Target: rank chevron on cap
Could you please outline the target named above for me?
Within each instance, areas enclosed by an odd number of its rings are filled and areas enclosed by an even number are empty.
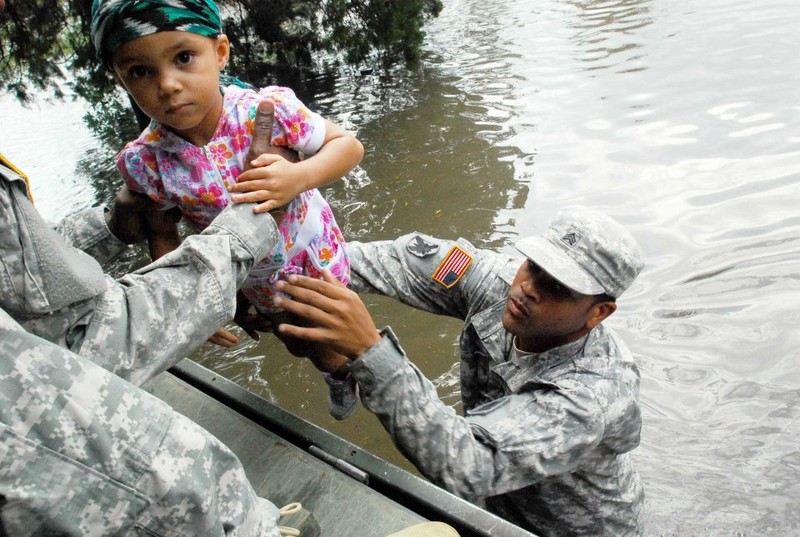
[[[433,280],[447,288],[451,287],[461,279],[474,258],[458,246],[454,245],[447,254],[442,262],[432,276]]]

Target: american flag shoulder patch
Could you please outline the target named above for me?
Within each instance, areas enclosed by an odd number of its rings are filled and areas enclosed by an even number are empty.
[[[465,273],[474,258],[458,246],[454,245],[447,254],[442,262],[432,276],[433,280],[444,286],[445,288],[449,288],[456,284]]]

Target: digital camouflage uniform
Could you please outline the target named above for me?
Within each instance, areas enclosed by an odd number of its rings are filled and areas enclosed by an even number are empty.
[[[256,496],[237,458],[213,436],[136,386],[177,362],[234,315],[236,287],[244,280],[249,269],[269,251],[278,233],[273,218],[254,214],[247,204],[228,209],[201,235],[189,237],[180,248],[152,264],[117,281],[105,276],[95,259],[66,245],[64,241],[106,260],[124,247],[108,231],[101,209],[86,210],[61,224],[64,240],[45,224],[26,196],[24,181],[9,168],[0,167],[0,434],[0,535],[144,535],[195,536],[241,535],[276,536],[277,508]]]
[[[639,373],[631,354],[609,328],[599,325],[584,338],[546,352],[519,359],[511,359],[512,337],[503,327],[502,320],[510,285],[524,259],[477,249],[463,239],[455,243],[413,233],[397,240],[348,244],[352,265],[352,287],[355,291],[381,293],[423,310],[466,320],[460,339],[461,361],[461,394],[466,417],[462,418],[438,398],[436,389],[408,359],[389,330],[381,341],[352,363],[351,370],[360,385],[363,405],[376,414],[399,448],[428,478],[469,501],[483,500],[490,511],[539,535],[625,536],[642,534],[643,489],[628,454],[638,445],[640,436]],[[468,262],[447,275],[441,269],[456,243]]]

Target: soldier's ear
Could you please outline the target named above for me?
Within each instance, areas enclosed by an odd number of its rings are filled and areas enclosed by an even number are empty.
[[[617,307],[616,301],[611,300],[598,302],[593,305],[586,323],[587,328],[592,329],[612,314],[613,314]]]

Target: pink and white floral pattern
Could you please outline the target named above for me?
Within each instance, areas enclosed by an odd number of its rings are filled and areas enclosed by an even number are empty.
[[[235,183],[244,166],[244,158],[249,148],[257,104],[265,97],[275,101],[275,116],[272,145],[292,148],[308,155],[316,153],[324,141],[325,127],[322,117],[308,109],[289,88],[271,86],[257,92],[233,86],[225,88],[222,113],[212,140],[205,147],[197,147],[178,136],[164,126],[154,122],[135,140],[126,145],[116,159],[117,166],[130,190],[147,194],[163,211],[177,206],[197,231],[204,229],[231,201],[226,185]],[[303,192],[289,204],[280,225],[280,238],[268,257],[256,267],[246,285],[245,294],[262,309],[269,310],[276,292],[274,283],[290,274],[303,274],[320,278],[318,266],[330,269],[334,276],[346,284],[350,276],[349,262],[344,254],[344,240],[329,205],[325,203],[319,215],[323,224],[306,249],[289,259],[284,259],[292,247],[308,211],[307,204],[316,191]]]

